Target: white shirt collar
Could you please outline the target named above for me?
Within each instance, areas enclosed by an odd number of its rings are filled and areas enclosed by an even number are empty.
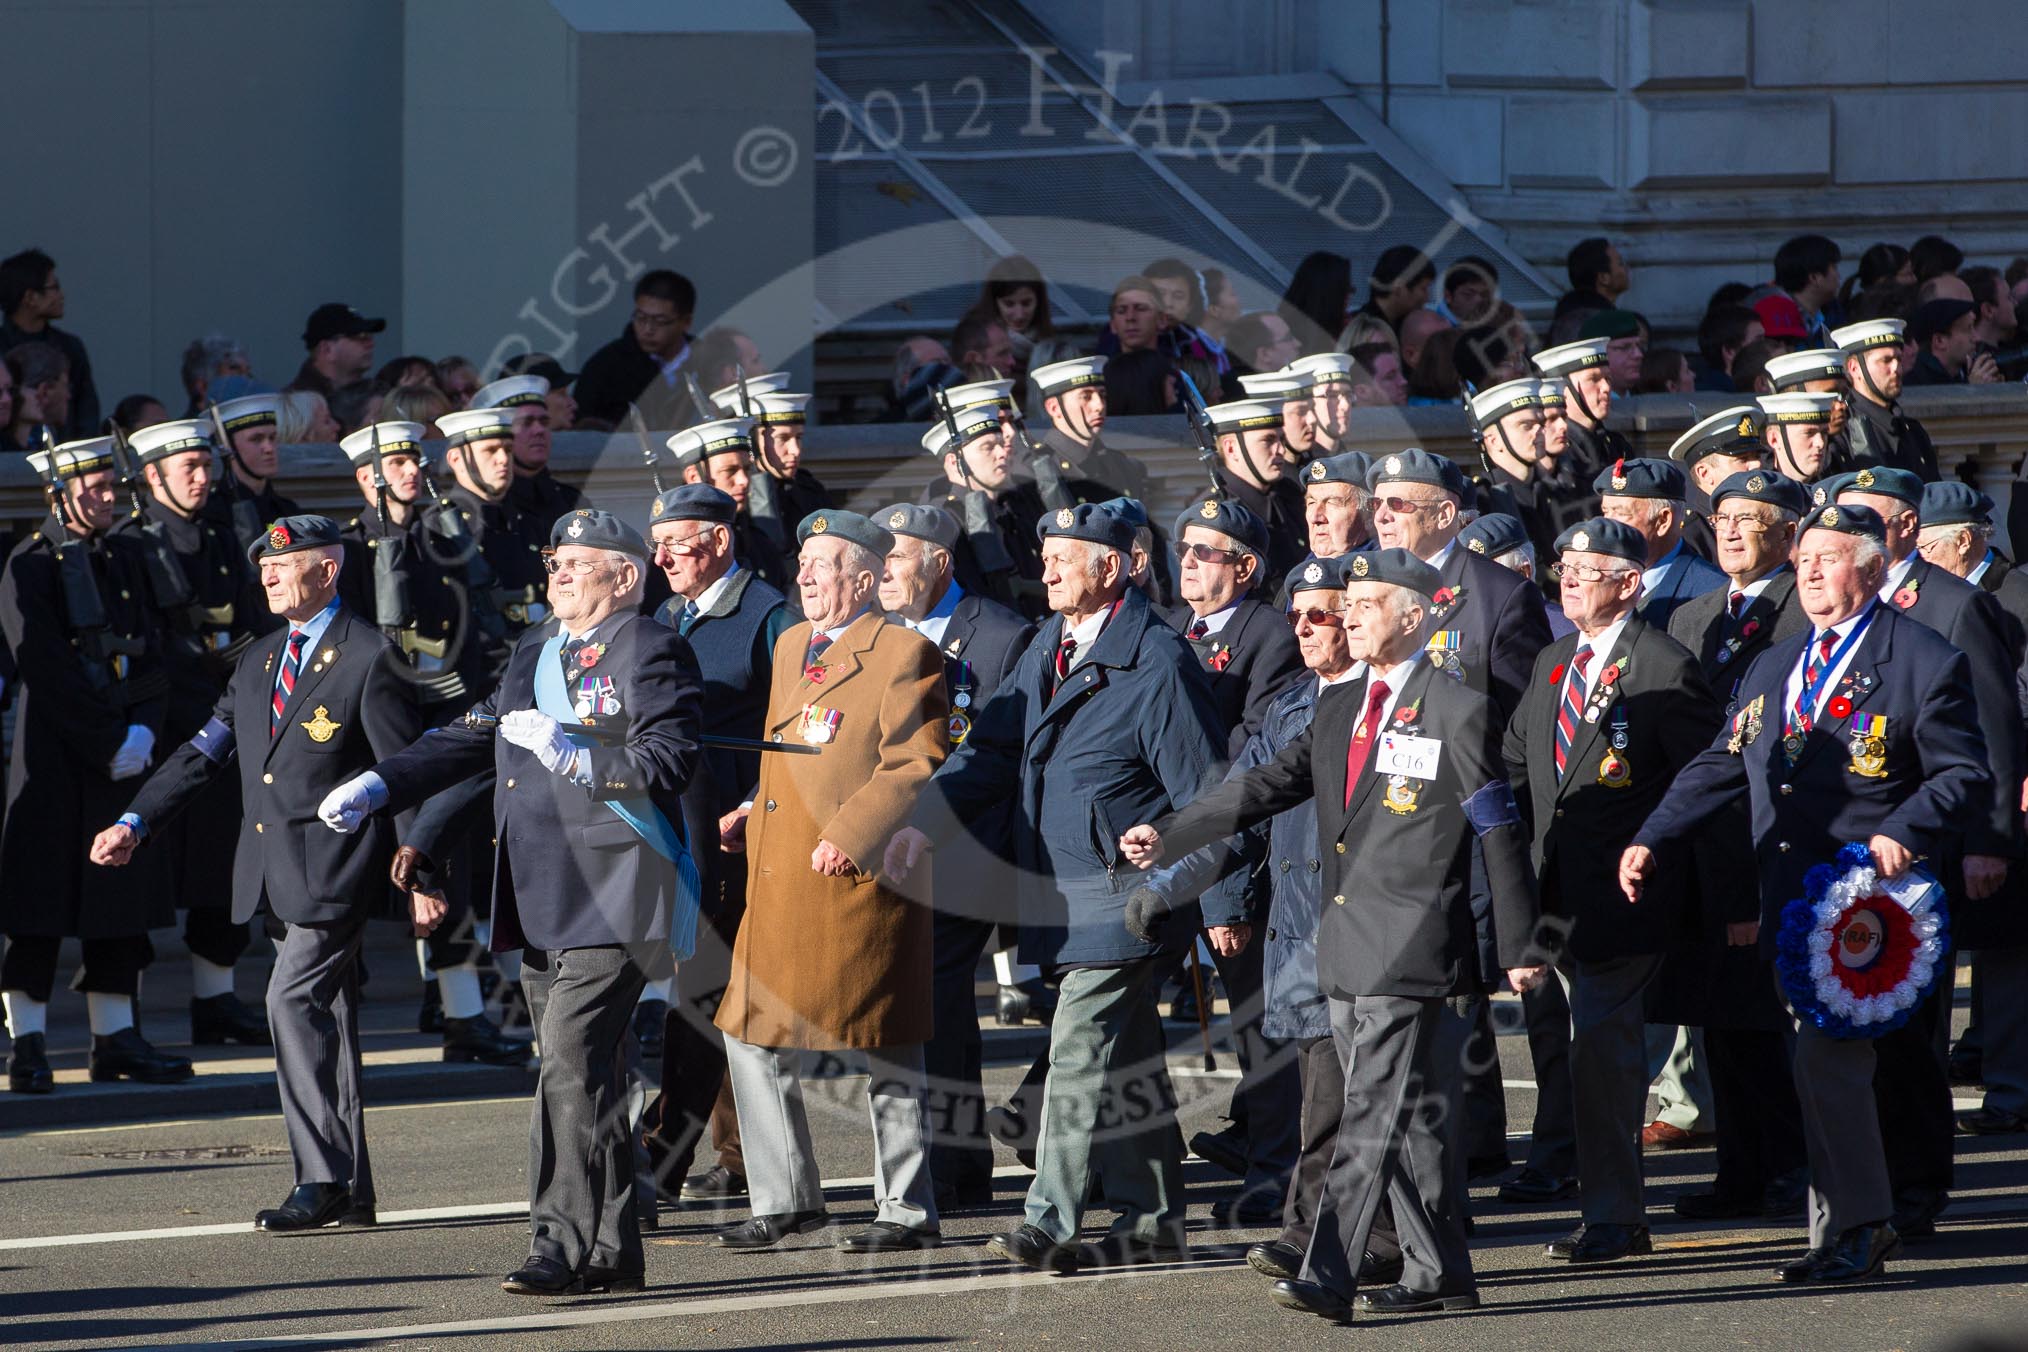
[[[1980,562],[1970,571],[1965,580],[1970,584],[1978,585],[1992,563],[1996,557],[1995,552],[1989,547]]]
[[[290,633],[301,632],[306,636],[303,646],[305,650],[314,647],[335,619],[340,603],[335,595],[326,606],[299,626],[291,625]]]
[[[1581,632],[1578,636],[1577,649],[1589,648],[1593,655],[1588,661],[1584,675],[1584,696],[1588,698],[1619,641],[1622,633],[1633,612],[1629,613],[1608,626],[1593,638],[1586,638]]]
[[[1729,590],[1740,592],[1750,600],[1759,597],[1766,589],[1783,571],[1783,567],[1778,567],[1743,587],[1732,585]]]
[[[1455,534],[1451,540],[1434,555],[1422,560],[1435,569],[1442,570],[1457,547]]]
[[[1362,661],[1355,661],[1346,671],[1333,678],[1317,677],[1319,691],[1363,679],[1367,674],[1367,664]]]
[[[934,644],[941,646],[944,633],[957,605],[964,595],[962,588],[953,580],[948,586],[944,594],[922,621],[908,623],[910,627]]]
[[[692,603],[699,613],[709,611],[724,594],[741,569],[736,561],[732,568],[708,585]]]
[[[867,609],[863,608],[853,613],[846,621],[837,626],[819,631],[830,640],[835,642],[842,634],[867,613]]]
[[[1912,551],[1908,556],[1899,562],[1889,566],[1885,572],[1882,585],[1878,594],[1883,599],[1890,599],[1904,582],[1919,556]]]
[[[1086,647],[1097,637],[1110,613],[1111,607],[1106,607],[1073,626],[1068,631],[1067,636],[1075,640],[1080,649]]]
[[[1243,594],[1219,610],[1208,615],[1194,616],[1185,626],[1186,631],[1200,621],[1205,625],[1207,636],[1219,634],[1232,618],[1237,606],[1245,598]]]

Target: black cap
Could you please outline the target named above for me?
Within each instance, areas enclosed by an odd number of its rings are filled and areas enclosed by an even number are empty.
[[[954,550],[960,533],[960,523],[952,514],[939,506],[927,504],[898,504],[873,513],[872,520],[893,534],[924,540],[948,550]]]
[[[1411,447],[1373,461],[1367,479],[1368,488],[1375,489],[1383,482],[1407,482],[1422,483],[1437,487],[1459,498],[1464,496],[1466,485],[1463,469],[1454,461],[1419,448]]]
[[[1264,558],[1267,552],[1268,534],[1265,523],[1242,504],[1214,496],[1208,496],[1187,507],[1176,517],[1173,535],[1179,542],[1186,527],[1197,526],[1220,533],[1238,542],[1255,555]]]
[[[1921,348],[1926,349],[1930,337],[1947,331],[1959,318],[1976,312],[1977,306],[1973,301],[1954,298],[1937,297],[1923,303],[1917,307],[1908,320],[1907,337]]]
[[[1827,529],[1866,538],[1882,545],[1885,541],[1885,526],[1882,517],[1870,507],[1856,504],[1834,504],[1815,508],[1802,519],[1801,530]]]
[[[1921,478],[1911,471],[1890,466],[1878,465],[1832,475],[1818,482],[1818,487],[1825,495],[1815,500],[1820,504],[1834,502],[1843,492],[1854,491],[1891,497],[1919,509],[1923,500],[1925,486]]]
[[[1529,543],[1529,537],[1522,521],[1510,513],[1488,513],[1480,516],[1461,529],[1457,537],[1458,543],[1470,552],[1494,559],[1519,550]]]
[[[1349,556],[1322,558],[1310,556],[1292,568],[1286,578],[1286,592],[1291,595],[1303,590],[1340,590],[1344,582],[1344,569]]]
[[[1136,498],[1121,496],[1105,500],[1098,505],[1127,521],[1131,528],[1138,530],[1149,526],[1149,520],[1145,505]]]
[[[1736,498],[1773,505],[1793,516],[1802,517],[1811,507],[1809,490],[1801,483],[1770,470],[1754,469],[1734,473],[1719,484],[1712,496],[1714,508],[1728,499]]]
[[[1687,478],[1682,468],[1672,461],[1648,458],[1621,459],[1596,474],[1592,487],[1594,492],[1602,495],[1683,501],[1687,493]]]
[[[258,563],[264,557],[341,544],[340,528],[334,520],[325,516],[304,514],[281,517],[270,525],[265,535],[248,547],[247,556],[250,562]]]
[[[1372,464],[1371,457],[1365,452],[1347,451],[1336,455],[1314,459],[1302,468],[1298,476],[1301,484],[1326,483],[1346,483],[1365,489]]]
[[[1615,308],[1596,311],[1582,324],[1578,335],[1579,339],[1616,338],[1639,336],[1640,322],[1635,312]]]
[[[388,324],[384,318],[367,318],[350,306],[342,303],[331,302],[320,305],[309,316],[302,337],[307,349],[313,349],[321,342],[330,338],[362,334],[376,334],[385,330]]]
[[[640,534],[612,513],[600,509],[580,508],[558,517],[550,533],[550,548],[573,545],[627,553],[645,562],[651,555],[651,550]]]
[[[1341,558],[1341,577],[1345,586],[1360,582],[1380,582],[1408,588],[1427,598],[1433,598],[1444,585],[1439,571],[1403,548],[1387,548],[1372,551],[1356,552]]]
[[[799,543],[805,543],[813,537],[836,537],[863,546],[883,559],[893,548],[893,535],[866,516],[846,510],[820,510],[807,515],[798,526],[797,537]]]
[[[1992,524],[1993,501],[1989,496],[1969,484],[1956,480],[1944,480],[1924,485],[1919,508],[1922,526],[1961,525],[1985,526]]]
[[[536,375],[547,381],[552,389],[562,389],[569,386],[580,373],[568,371],[553,357],[545,353],[528,353],[509,360],[501,369],[500,376],[527,375]]]
[[[1038,539],[1063,538],[1082,540],[1103,545],[1124,552],[1131,550],[1136,527],[1127,519],[1104,504],[1085,503],[1042,514],[1037,526]]]
[[[1568,552],[1590,553],[1620,558],[1644,568],[1648,558],[1648,541],[1642,533],[1630,525],[1603,517],[1596,517],[1572,526],[1557,537],[1554,547],[1558,555]]]
[[[736,501],[728,494],[707,484],[687,483],[658,494],[651,508],[651,524],[667,521],[702,521],[731,526],[734,522],[737,511]]]

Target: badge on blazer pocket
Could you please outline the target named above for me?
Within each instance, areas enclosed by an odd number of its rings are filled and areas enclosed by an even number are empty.
[[[344,723],[330,718],[328,707],[320,704],[314,710],[313,717],[300,723],[311,741],[319,745],[328,744],[342,727]]]
[[[1384,798],[1386,808],[1397,815],[1410,815],[1419,809],[1419,796],[1426,782],[1397,774],[1388,777]]]
[[[1860,714],[1851,717],[1848,772],[1869,779],[1886,778],[1887,733],[1888,721],[1885,716]]]

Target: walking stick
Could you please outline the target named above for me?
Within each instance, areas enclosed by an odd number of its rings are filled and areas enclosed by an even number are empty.
[[[1212,1049],[1209,1028],[1210,1012],[1197,941],[1193,935],[1189,949],[1189,963],[1192,983],[1196,998],[1197,1019],[1203,1055],[1203,1069],[1207,1072],[1215,1070],[1216,1064]]]

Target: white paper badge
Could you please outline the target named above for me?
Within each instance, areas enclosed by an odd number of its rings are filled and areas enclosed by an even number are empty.
[[[1379,773],[1428,780],[1436,778],[1442,745],[1437,739],[1392,732],[1382,732],[1376,766]]]

